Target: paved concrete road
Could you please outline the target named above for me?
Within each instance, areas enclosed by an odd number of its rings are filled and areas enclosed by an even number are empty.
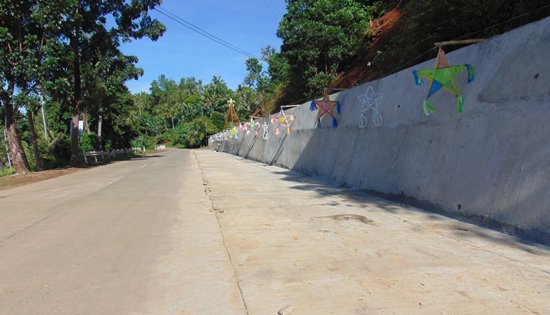
[[[117,163],[6,191],[0,191],[0,314],[275,314],[279,311],[285,314],[517,314],[521,313],[548,314],[550,310],[550,255],[547,249],[522,244],[505,235],[418,210],[328,185],[286,170],[215,152],[173,150],[155,157]]]
[[[243,314],[245,310],[230,261],[214,214],[210,212],[211,202],[206,196],[196,161],[191,151],[173,151],[154,157],[116,163],[10,190],[0,191],[0,314]]]
[[[216,210],[223,211],[218,216],[249,314],[275,314],[282,309],[292,309],[291,314],[550,314],[550,253],[548,249],[524,245],[505,235],[454,220],[328,185],[286,170],[211,151],[195,151]]]

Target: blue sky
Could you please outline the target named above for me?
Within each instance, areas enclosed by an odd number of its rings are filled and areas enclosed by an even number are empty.
[[[167,29],[163,37],[155,42],[148,39],[143,39],[123,44],[121,49],[125,54],[136,55],[139,59],[138,66],[144,69],[144,75],[138,80],[131,80],[126,83],[132,93],[149,90],[150,83],[160,75],[164,74],[169,78],[177,80],[183,77],[193,76],[207,84],[213,76],[221,76],[230,88],[234,89],[241,83],[246,74],[246,68],[244,63],[247,57],[221,45],[186,28],[153,10],[150,14],[161,21]],[[212,34],[242,49],[259,56],[261,48],[269,44],[279,50],[282,41],[276,36],[277,27],[285,11],[285,0],[210,0],[190,1],[164,0],[161,7]]]

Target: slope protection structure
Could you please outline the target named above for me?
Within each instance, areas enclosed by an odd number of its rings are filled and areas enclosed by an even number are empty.
[[[275,124],[269,126],[269,139],[242,131],[237,139],[231,138],[226,141],[210,139],[209,148],[269,164],[273,164],[310,175],[324,178],[338,184],[375,193],[429,210],[494,228],[539,243],[550,244],[550,17],[450,53],[448,57],[451,64],[471,64],[475,69],[475,80],[467,85],[466,71],[456,78],[464,99],[464,113],[457,113],[455,97],[445,92],[435,94],[430,99],[437,111],[430,116],[425,116],[422,105],[427,85],[415,86],[412,70],[434,67],[434,59],[378,80],[367,83],[330,96],[341,101],[342,111],[338,117],[338,128],[330,128],[330,123],[325,116],[321,130],[316,125],[317,112],[309,111],[309,102],[286,112],[295,116],[291,134],[274,135]],[[360,124],[365,103],[374,104],[366,112],[367,122]]]

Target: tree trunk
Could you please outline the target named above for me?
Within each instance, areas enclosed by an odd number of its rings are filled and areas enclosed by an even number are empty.
[[[36,133],[34,120],[32,111],[29,108],[27,111],[27,116],[29,127],[29,128],[31,135],[31,142],[33,149],[33,151],[37,168],[40,171],[44,169],[42,160],[40,156],[40,153],[38,145],[38,138]]]
[[[5,115],[5,123],[6,135],[8,140],[8,144],[13,166],[16,173],[22,174],[26,174],[30,171],[30,167],[26,156],[22,146],[21,140],[17,131],[16,124],[16,113],[10,96],[6,96],[8,97],[4,97]]]
[[[78,166],[79,164],[78,154],[79,152],[78,145],[79,147],[79,112],[76,110],[74,110],[71,125],[71,158],[70,163],[74,166]]]

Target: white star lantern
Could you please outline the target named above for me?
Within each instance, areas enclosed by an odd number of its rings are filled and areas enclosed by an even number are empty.
[[[378,102],[381,98],[381,96],[375,93],[373,87],[369,86],[366,93],[357,97],[362,106],[360,119],[359,124],[359,128],[365,128],[368,124],[368,113],[370,109],[371,115],[373,124],[378,127],[382,125],[383,121]]]
[[[267,122],[264,122],[262,126],[263,128],[263,138],[264,140],[268,140],[269,138],[269,132],[268,127],[269,127]]]

